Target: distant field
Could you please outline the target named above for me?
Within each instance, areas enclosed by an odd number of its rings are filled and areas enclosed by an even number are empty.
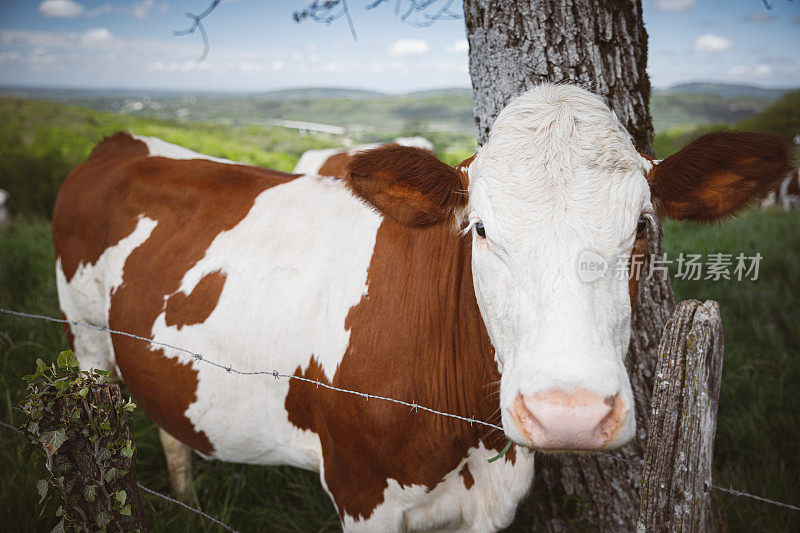
[[[187,122],[200,121],[232,126],[255,125],[266,126],[275,118],[322,123],[349,128],[351,135],[384,133],[390,135],[409,130],[425,133],[440,132],[474,135],[473,102],[471,89],[450,89],[395,95],[360,90],[312,88],[308,89],[292,89],[262,93],[222,93],[143,91],[127,91],[107,92],[69,90],[0,89],[0,93],[14,93],[30,98],[76,104],[99,110],[129,115]],[[745,86],[695,83],[652,92],[651,109],[656,132],[680,128],[689,129],[711,123],[734,123],[755,116],[782,94],[783,90],[771,90]]]

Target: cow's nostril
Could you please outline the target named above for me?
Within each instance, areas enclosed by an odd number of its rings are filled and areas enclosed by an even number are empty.
[[[601,449],[614,438],[624,424],[627,413],[619,394],[603,397],[590,391],[580,390],[570,393],[559,391],[550,391],[530,396],[519,395],[513,404],[512,413],[519,427],[535,449],[567,450],[571,449],[590,450]]]

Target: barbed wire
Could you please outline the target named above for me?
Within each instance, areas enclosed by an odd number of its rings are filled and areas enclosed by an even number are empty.
[[[332,386],[318,380],[307,378],[300,376],[279,373],[275,370],[269,371],[242,371],[215,361],[206,358],[201,354],[179,347],[127,332],[112,329],[83,322],[66,320],[44,315],[23,312],[0,308],[0,313],[26,318],[39,319],[51,322],[81,326],[145,341],[152,344],[176,350],[192,356],[196,361],[206,363],[230,373],[241,375],[259,375],[272,376],[276,379],[285,378],[298,380],[331,390],[351,394],[365,398],[365,400],[376,399],[395,403],[409,407],[416,412],[421,410],[434,414],[461,420],[473,424],[478,424],[502,431],[503,427],[470,417],[465,417],[441,411],[412,402],[405,401],[383,396]],[[765,503],[783,507],[796,511],[800,511],[800,507],[734,489],[711,484],[711,488],[737,496],[750,498]],[[226,525],[198,510],[162,494],[158,493],[139,484],[142,489],[185,507],[215,522],[230,531],[236,531]],[[641,467],[645,461],[632,460],[623,457],[603,452],[595,452],[595,454]],[[14,426],[0,421],[0,426],[22,433],[24,433]]]
[[[0,308],[0,312],[15,316],[39,319],[52,322],[86,327],[114,334],[145,341],[155,345],[172,349],[187,354],[200,363],[204,363],[226,371],[228,373],[246,376],[271,376],[276,379],[284,378],[302,381],[334,391],[360,396],[366,400],[375,399],[403,405],[416,412],[423,411],[467,422],[471,424],[477,424],[502,431],[503,427],[471,417],[467,417],[445,412],[419,404],[414,401],[410,402],[384,396],[333,386],[316,379],[312,379],[295,375],[281,373],[276,370],[266,371],[243,371],[207,358],[203,355],[183,348],[138,335],[105,327],[78,321],[72,321],[48,316],[16,311]]]
[[[198,509],[190,506],[178,500],[172,498],[166,495],[148,488],[137,482],[137,486],[142,490],[148,493],[159,497],[171,503],[176,504],[201,516],[217,524],[226,530],[231,532],[238,533],[238,530],[235,529]]]

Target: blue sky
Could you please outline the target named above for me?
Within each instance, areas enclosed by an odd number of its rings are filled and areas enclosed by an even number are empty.
[[[398,93],[420,89],[469,86],[464,20],[442,20],[425,29],[401,21],[395,14],[393,0],[369,11],[364,8],[372,0],[349,0],[358,38],[354,42],[344,18],[327,25],[310,22],[295,24],[291,19],[292,13],[308,4],[306,0],[224,0],[205,22],[211,46],[207,60],[198,62],[203,47],[199,36],[174,37],[171,32],[189,25],[184,12],[201,12],[209,0],[0,0],[0,85],[109,88],[146,88],[249,91],[305,86],[357,87]],[[762,0],[644,0],[645,22],[650,37],[648,69],[655,87],[665,87],[681,82],[702,80],[784,87],[800,86],[800,0],[769,0],[774,8],[767,11]]]

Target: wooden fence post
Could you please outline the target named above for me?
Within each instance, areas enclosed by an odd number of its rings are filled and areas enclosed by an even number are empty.
[[[642,478],[640,515],[636,531],[656,532],[667,531],[715,532],[724,529],[718,500],[712,492],[712,459],[723,357],[723,342],[722,325],[717,302],[689,300],[679,303],[665,328],[658,350],[658,360],[652,398],[652,417],[648,435]]]

